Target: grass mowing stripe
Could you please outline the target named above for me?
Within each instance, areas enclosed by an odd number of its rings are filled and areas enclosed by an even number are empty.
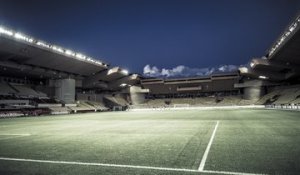
[[[31,135],[27,135],[13,134],[9,134],[1,135],[0,133],[0,136],[10,136],[5,138],[0,138],[0,140],[5,140],[18,138],[23,137],[29,136]]]
[[[215,134],[219,124],[219,122],[218,120],[215,126],[214,130],[212,134],[206,149],[203,156],[198,169],[199,171],[203,171],[207,157],[210,150],[210,148],[212,144],[213,140],[215,136]]]
[[[30,136],[32,134],[0,134],[0,136]]]
[[[0,157],[0,160],[11,161],[29,162],[42,163],[61,164],[76,165],[95,166],[111,167],[122,168],[129,168],[140,169],[157,170],[168,171],[187,172],[199,172],[211,174],[222,174],[227,175],[225,174],[240,175],[261,175],[259,174],[244,173],[236,172],[216,171],[205,170],[201,171],[192,169],[169,168],[161,167],[143,166],[133,165],[110,164],[100,163],[77,162],[71,161],[58,161],[48,160],[28,159],[14,158]]]

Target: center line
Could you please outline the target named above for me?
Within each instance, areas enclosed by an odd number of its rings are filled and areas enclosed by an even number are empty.
[[[213,140],[215,136],[215,134],[219,124],[219,122],[218,120],[215,126],[214,130],[212,134],[206,149],[203,156],[200,164],[198,169],[199,171],[203,171],[204,169],[204,168],[208,154],[210,150]]]

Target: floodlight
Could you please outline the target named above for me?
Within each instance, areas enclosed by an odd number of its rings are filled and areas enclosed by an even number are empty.
[[[12,36],[13,34],[13,32],[2,27],[0,27],[0,34],[5,34],[9,36]]]
[[[33,41],[33,39],[29,37],[27,37],[27,36],[20,33],[15,33],[14,36],[15,38],[21,40],[32,43]]]
[[[115,71],[113,69],[109,69],[107,73],[107,75],[111,74]]]
[[[52,46],[52,49],[59,52],[63,53],[64,52],[62,48],[56,46]]]
[[[241,73],[248,73],[248,68],[246,67],[240,67],[239,70]]]
[[[120,86],[120,87],[124,87],[128,85],[124,83],[123,82]]]
[[[45,43],[41,41],[37,41],[37,43],[36,44],[40,46],[47,47],[48,48],[50,46]]]
[[[96,64],[103,65],[103,63],[98,61],[95,61]]]
[[[262,75],[257,78],[264,79],[268,79],[268,77]]]
[[[130,78],[133,79],[137,79],[138,78],[138,74],[132,74]]]
[[[23,34],[19,33],[15,33],[14,36],[16,39],[20,39],[25,40],[26,38]]]
[[[128,70],[123,69],[122,71],[121,69],[121,73],[125,75],[128,75],[129,71],[128,73]]]
[[[86,56],[80,53],[76,53],[76,58],[83,59],[83,61],[86,57]]]
[[[74,52],[70,50],[66,50],[65,52],[67,55],[71,55],[74,56],[76,54]]]

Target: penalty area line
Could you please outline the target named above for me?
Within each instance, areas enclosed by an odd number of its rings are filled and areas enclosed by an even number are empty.
[[[160,167],[144,166],[132,165],[116,164],[96,163],[81,162],[67,161],[61,161],[47,160],[31,159],[11,158],[4,157],[0,157],[0,160],[9,161],[27,162],[42,163],[59,164],[76,165],[95,166],[109,167],[120,168],[125,168],[140,169],[155,170],[168,171],[187,172],[193,172],[213,174],[221,174],[228,175],[226,174],[237,175],[259,175],[261,174],[242,173],[236,172],[216,171],[205,170],[201,171],[193,169],[170,168]]]
[[[203,171],[204,169],[204,168],[208,154],[209,152],[214,138],[219,124],[219,121],[217,121],[217,122],[214,129],[208,144],[205,151],[201,161],[198,169],[199,171]]]

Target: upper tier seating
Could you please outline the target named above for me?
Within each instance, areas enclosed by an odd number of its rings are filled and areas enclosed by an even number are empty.
[[[287,88],[289,89],[285,89],[280,92],[280,96],[278,98],[275,102],[272,103],[276,105],[285,104],[289,104],[294,100],[296,99],[297,95],[297,91],[299,91],[299,89],[295,88]]]
[[[78,101],[78,103],[67,107],[70,109],[74,112],[83,112],[92,111],[96,111],[96,108],[89,104],[83,101]]]
[[[5,95],[14,94],[18,92],[16,91],[12,88],[11,88],[9,84],[5,82],[0,82],[0,95]]]
[[[13,85],[13,86],[18,92],[17,94],[20,96],[35,97],[39,97],[40,95],[40,93],[39,93],[27,86],[23,85]]]
[[[298,86],[294,86],[290,87],[280,87],[263,96],[257,103],[258,104],[273,105],[277,105],[294,104],[299,104],[300,92],[300,87]]]
[[[184,98],[175,98],[155,99],[149,99],[143,104],[136,105],[132,105],[131,108],[159,108],[172,107],[176,107],[195,106],[193,107],[201,106],[205,107],[206,106],[238,106],[249,105],[256,104],[254,103],[258,100],[245,100],[239,95],[235,95],[237,96],[228,96],[218,97],[214,96],[204,97]]]
[[[123,98],[118,96],[106,95],[103,97],[116,105],[121,106],[127,106],[128,104],[128,102]]]
[[[90,101],[86,101],[86,103],[92,106],[97,110],[101,111],[105,111],[109,109],[110,108],[105,107],[105,105],[101,102]]]

